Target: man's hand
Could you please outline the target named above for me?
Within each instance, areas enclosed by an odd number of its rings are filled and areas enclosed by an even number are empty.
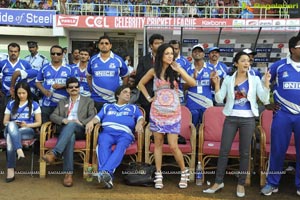
[[[66,118],[65,117],[62,121],[62,123],[66,125],[67,124],[69,123],[69,120]]]
[[[14,87],[10,87],[10,94],[12,99],[15,99],[15,88]]]
[[[265,105],[265,107],[267,110],[271,110],[275,112],[280,109],[280,105],[277,103],[273,103]]]
[[[87,123],[85,128],[86,130],[86,134],[87,134],[91,133],[94,127],[93,118],[91,121]]]

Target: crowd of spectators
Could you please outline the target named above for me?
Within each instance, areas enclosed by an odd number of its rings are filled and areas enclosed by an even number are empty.
[[[153,17],[189,17],[218,18],[250,18],[248,17],[243,17],[243,13],[242,4],[249,5],[249,6],[254,5],[254,0],[1,0],[0,8],[36,9],[49,10],[57,10],[59,14],[82,15],[119,16],[130,16]]]

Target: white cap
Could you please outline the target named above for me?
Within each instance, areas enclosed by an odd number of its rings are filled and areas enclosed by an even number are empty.
[[[192,52],[193,51],[197,48],[199,48],[203,51],[204,51],[204,47],[200,44],[196,44],[198,45],[194,45],[192,48]]]

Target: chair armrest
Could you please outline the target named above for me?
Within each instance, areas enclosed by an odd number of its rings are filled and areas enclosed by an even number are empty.
[[[200,155],[204,154],[203,153],[203,149],[204,137],[204,126],[202,122],[199,128],[198,135],[198,160],[200,160]]]
[[[53,137],[54,131],[54,123],[53,123],[50,121],[43,123],[41,127],[40,136],[40,148],[44,148],[44,144],[46,140],[51,139],[49,138]]]
[[[94,128],[93,133],[93,149],[95,150],[98,143],[98,137],[100,130],[101,127],[100,123],[97,123]]]
[[[261,155],[266,152],[266,135],[264,130],[261,125],[258,125],[257,127],[259,131],[260,135],[260,149]],[[262,156],[267,156],[265,155],[264,155]]]

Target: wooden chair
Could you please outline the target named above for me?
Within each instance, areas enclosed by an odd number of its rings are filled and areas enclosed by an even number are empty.
[[[34,173],[33,168],[34,170],[34,155],[35,143],[37,139],[35,138],[31,139],[21,140],[22,146],[24,148],[31,148],[31,163],[30,174],[32,177]],[[6,149],[7,147],[6,139],[5,138],[1,138],[0,141],[0,148],[2,149]]]
[[[142,152],[144,144],[144,136],[141,134],[139,134],[135,133],[135,140],[126,150],[125,155],[129,156],[133,162],[142,162]],[[94,126],[93,139],[93,148],[92,163],[94,171],[97,171],[98,167],[98,162],[96,150],[98,143],[98,137],[101,130],[101,126],[100,124],[96,124],[95,128]],[[141,111],[144,118],[145,119],[146,119],[146,115],[145,110],[141,107],[139,107],[140,111]],[[115,149],[115,145],[113,145],[111,150]]]
[[[180,135],[184,137],[186,140],[186,144],[178,144],[179,147],[182,152],[185,161],[188,165],[191,174],[194,174],[195,169],[196,147],[196,130],[193,124],[192,123],[192,119],[191,114],[188,108],[184,106],[181,106],[181,126]],[[149,124],[146,128],[145,133],[145,162],[151,164],[154,160],[154,143],[150,141],[152,140],[150,138],[152,134],[153,133],[149,130]],[[168,144],[163,144],[163,156],[173,156]],[[190,176],[190,180],[194,182],[194,176]],[[174,165],[169,163],[170,164],[162,164],[165,165]],[[175,166],[178,167],[177,163]]]
[[[268,167],[268,162],[270,153],[271,141],[270,134],[271,136],[271,127],[273,116],[273,112],[269,110],[264,110],[261,115],[258,127],[260,134],[260,185],[264,187],[266,180],[266,174]],[[296,151],[294,137],[292,133],[291,141],[286,153],[286,160],[295,162],[296,160]]]
[[[56,132],[56,126],[54,123],[50,122],[45,122],[47,123],[42,124],[40,136],[40,178],[45,178],[46,174],[46,168],[47,164],[42,158],[47,152],[54,148],[57,142],[57,138],[55,134]],[[82,161],[75,161],[74,159],[74,164],[80,165],[82,166],[83,164],[83,177],[86,177],[87,174],[85,173],[89,164],[90,152],[90,148],[91,134],[86,134],[86,139],[84,140],[76,140],[75,142],[74,149],[74,153],[78,153],[81,160]],[[56,164],[61,163],[61,161],[58,161],[53,164]]]
[[[221,141],[223,125],[225,117],[222,111],[224,107],[210,107],[206,109],[203,115],[203,119],[199,129],[199,133],[198,156],[198,161],[201,161],[202,168],[204,171],[216,169],[216,165],[212,166],[208,165],[211,159],[219,157],[219,152],[221,145]],[[232,158],[239,159],[239,133],[237,133],[232,144],[231,150],[229,154],[228,158]],[[250,173],[248,174],[246,180],[246,185],[250,185],[251,181]],[[250,150],[249,163],[249,171],[251,171],[251,152]],[[234,168],[240,165],[238,164],[234,164],[232,165],[228,165],[229,168]],[[203,175],[203,181],[205,176],[205,172]]]

